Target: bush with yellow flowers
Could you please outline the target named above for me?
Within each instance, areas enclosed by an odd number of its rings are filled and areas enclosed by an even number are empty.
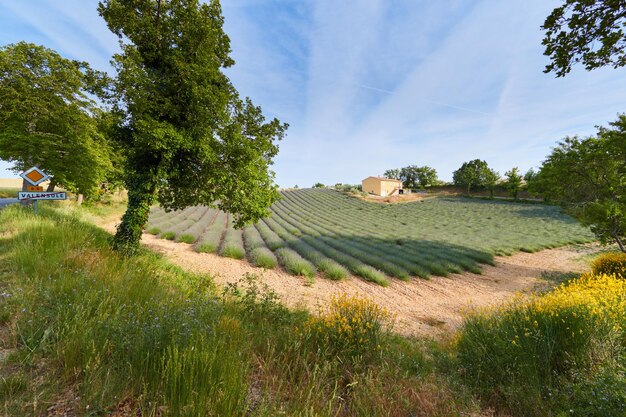
[[[614,275],[619,278],[626,278],[626,253],[620,252],[612,252],[601,255],[591,263],[593,275]]]
[[[313,342],[318,350],[334,356],[349,357],[353,359],[363,359],[382,350],[384,345],[384,340],[391,331],[393,324],[392,316],[388,311],[367,298],[343,294],[332,298],[327,310],[318,316],[312,316],[305,324],[302,334]]]
[[[504,408],[513,415],[536,416],[567,414],[591,416],[626,415],[626,381],[624,374],[626,367],[626,281],[611,275],[586,274],[543,295],[527,298],[520,297],[508,305],[478,312],[467,318],[456,339],[457,355],[460,368],[468,383],[476,388],[479,395],[492,406]],[[595,395],[601,386],[602,395]],[[609,384],[604,381],[618,381]]]

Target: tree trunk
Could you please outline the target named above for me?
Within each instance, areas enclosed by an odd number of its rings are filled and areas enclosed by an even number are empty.
[[[467,191],[467,195],[470,195],[471,184],[472,183],[468,184]]]
[[[494,197],[494,190],[492,186],[490,189],[489,187],[490,195],[490,199],[493,199]]]
[[[53,192],[55,188],[56,184],[55,180],[53,179],[51,179],[49,183],[46,191],[49,192]]]
[[[619,236],[617,234],[613,236],[621,251],[626,253],[626,249],[624,246],[624,244]]]
[[[127,181],[128,197],[127,209],[118,228],[113,240],[113,248],[118,251],[126,255],[132,255],[138,250],[143,229],[148,219],[150,208],[155,199],[157,184],[153,176],[147,173],[137,173],[132,180]]]
[[[29,184],[24,178],[22,185],[22,191],[27,191],[27,188]],[[20,203],[21,205],[26,206],[30,205],[30,200],[21,200]]]

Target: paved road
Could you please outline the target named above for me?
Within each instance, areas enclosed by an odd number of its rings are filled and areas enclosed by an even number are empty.
[[[17,203],[19,200],[16,198],[0,198],[0,208],[10,204]]]

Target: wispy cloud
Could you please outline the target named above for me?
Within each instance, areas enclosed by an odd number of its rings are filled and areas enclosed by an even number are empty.
[[[452,171],[467,159],[480,158],[502,172],[516,165],[523,169],[538,165],[557,141],[566,135],[594,133],[594,126],[613,120],[618,112],[626,110],[625,81],[622,70],[600,69],[589,73],[579,68],[563,80],[542,73],[546,60],[542,54],[540,26],[548,13],[559,1],[532,0],[519,2],[461,0],[416,2],[412,0],[356,0],[350,3],[326,0],[223,0],[223,7],[236,65],[227,72],[240,92],[263,106],[265,112],[291,124],[275,164],[279,184],[309,186],[316,182],[358,182],[361,178],[408,164],[427,164],[436,168],[444,179],[450,179]],[[5,43],[26,39],[45,44],[70,56],[104,68],[118,44],[95,11],[97,2],[41,0],[22,2],[0,0],[0,42]]]

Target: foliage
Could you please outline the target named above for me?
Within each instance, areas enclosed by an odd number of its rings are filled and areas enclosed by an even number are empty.
[[[617,253],[606,253],[593,260],[591,265],[593,274],[598,275],[613,275],[619,278],[626,278],[626,254],[622,252]]]
[[[325,185],[319,182],[318,182],[314,184],[312,188],[325,188]]]
[[[342,294],[332,298],[327,312],[321,312],[319,316],[310,318],[305,324],[303,331],[303,336],[312,338],[317,346],[328,354],[335,356],[343,357],[353,360],[362,360],[380,353],[393,326],[391,314],[384,308],[379,306],[371,300],[363,297]]]
[[[623,381],[625,368],[626,330],[626,281],[610,276],[588,274],[560,286],[552,292],[526,300],[521,298],[509,305],[474,314],[466,320],[457,340],[458,359],[468,382],[476,387],[478,393],[488,403],[498,406],[515,415],[526,416],[561,415],[622,415],[626,410],[624,401],[624,384],[609,385],[606,381]],[[572,391],[577,392],[576,397],[590,399],[589,387],[603,387],[602,398],[594,399],[596,408],[593,414],[588,414],[589,402],[571,400]]]
[[[386,170],[383,175],[385,178],[394,179],[398,179],[399,181],[400,177],[401,169],[388,169],[390,170]]]
[[[623,29],[626,24],[626,4],[622,1],[600,0],[563,0],[563,4],[552,11],[543,24],[542,29],[546,32],[542,43],[545,47],[544,55],[550,57],[551,62],[547,65],[544,72],[554,72],[558,78],[570,72],[573,65],[582,62],[587,71],[608,65],[618,68],[626,65],[626,36]]]
[[[424,188],[437,182],[437,173],[435,169],[428,166],[422,166],[420,167],[413,165],[402,168],[400,171],[400,180],[403,182],[403,186],[410,189],[415,188]]]
[[[506,184],[505,182],[506,187],[509,191],[510,195],[515,199],[517,199],[520,190],[522,186],[522,181],[523,179],[519,171],[519,167],[515,167],[505,173],[506,179]]]
[[[125,399],[131,399],[129,405],[140,414],[156,414],[167,408],[169,415],[245,415],[246,406],[249,343],[236,319],[224,315],[223,308],[212,294],[210,278],[185,273],[165,264],[156,255],[144,252],[131,260],[121,259],[108,248],[108,234],[73,217],[51,211],[43,206],[37,219],[18,206],[3,210],[1,214],[3,231],[11,230],[12,239],[4,244],[1,270],[3,290],[12,295],[13,335],[15,346],[23,353],[20,360],[26,370],[37,364],[37,378],[28,378],[24,394],[32,398],[31,384],[45,371],[62,396],[70,383],[81,395],[76,404],[76,414],[109,414]],[[45,415],[52,398],[29,407],[33,415]],[[13,415],[29,415],[29,411],[22,405]],[[32,257],[32,251],[36,251],[42,256]]]
[[[485,187],[487,187],[490,193],[490,198],[493,198],[494,194],[494,190],[496,186],[500,180],[500,174],[496,171],[492,169],[487,169],[484,174]]]
[[[566,137],[551,153],[544,162],[532,187],[546,198],[564,207],[585,225],[589,226],[600,241],[604,243],[615,241],[622,251],[626,251],[623,240],[626,235],[626,146],[626,115],[620,115],[617,121],[610,124],[612,128],[599,127],[597,135],[582,139],[577,137]]]
[[[434,185],[438,183],[437,173],[434,168],[427,166],[421,166],[412,165],[398,169],[392,169],[385,171],[384,176],[386,178],[402,180],[403,184],[403,187],[407,189],[422,188]]]
[[[276,141],[282,138],[287,127],[276,119],[266,122],[261,110],[248,99],[242,100],[222,70],[235,64],[230,57],[230,42],[223,30],[223,19],[219,2],[202,3],[198,0],[161,1],[145,0],[105,0],[99,4],[99,11],[111,31],[120,38],[123,51],[112,58],[118,75],[115,81],[114,108],[120,115],[116,136],[126,151],[127,161],[125,183],[129,196],[128,208],[115,236],[114,247],[130,254],[137,248],[142,229],[148,219],[148,211],[155,198],[167,209],[178,209],[197,204],[212,205],[215,201],[221,209],[235,215],[234,223],[238,228],[268,214],[267,208],[279,197],[269,167],[278,151]]]
[[[82,193],[88,198],[96,197],[101,186],[115,170],[111,161],[117,159],[116,152],[98,126],[108,116],[98,107],[94,97],[104,97],[108,80],[105,74],[91,69],[87,63],[64,58],[53,50],[25,42],[20,42],[0,48],[0,148],[0,158],[15,163],[14,170],[21,171],[37,165],[51,176],[51,190],[57,185],[74,192]]]
[[[487,183],[486,179],[488,175],[491,179],[493,176],[486,162],[482,160],[477,159],[463,163],[462,166],[453,173],[453,181],[455,185],[466,188],[469,195],[472,187],[476,187],[485,186]]]

